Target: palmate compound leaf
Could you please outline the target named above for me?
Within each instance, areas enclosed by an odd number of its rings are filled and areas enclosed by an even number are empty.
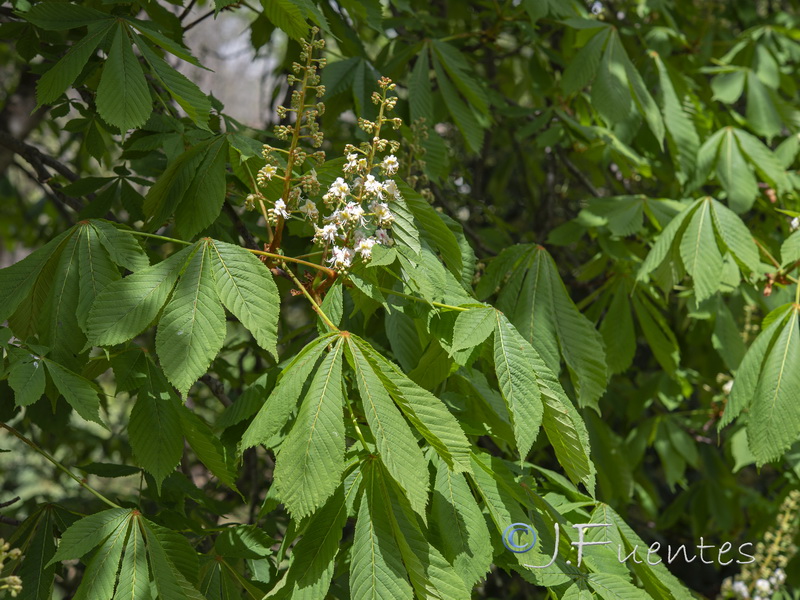
[[[277,358],[277,335],[280,306],[280,299],[277,288],[268,269],[251,253],[238,246],[213,240],[208,244],[215,286],[220,299],[225,306],[253,335],[259,345]]]
[[[189,388],[205,373],[222,346],[226,332],[225,316],[214,285],[211,263],[210,240],[203,240],[197,244],[199,248],[188,263],[159,321],[156,338],[156,350],[166,376],[181,394],[186,394]]]
[[[89,562],[79,587],[74,597],[75,600],[94,600],[100,598],[112,598],[125,543],[132,521],[130,511],[124,520],[100,545]]]
[[[331,496],[340,484],[344,466],[345,435],[344,420],[344,402],[342,372],[344,339],[340,338],[335,343],[316,371],[298,413],[297,417],[276,458],[274,481],[278,495],[294,518],[302,518],[311,514]]]
[[[130,510],[119,508],[113,508],[90,515],[74,523],[62,534],[58,549],[55,555],[48,564],[52,564],[62,561],[81,558],[102,542],[127,521],[131,514]]]
[[[759,272],[758,250],[746,226],[735,213],[711,197],[705,197],[696,201],[673,218],[657,239],[639,270],[636,280],[645,281],[648,274],[661,265],[677,244],[682,263],[693,279],[696,299],[701,301],[713,295],[719,290],[724,253],[730,253],[741,272]]]
[[[414,510],[424,518],[428,497],[427,463],[410,428],[391,398],[378,373],[369,360],[354,336],[348,335],[347,340],[348,359],[351,359],[358,390],[369,427],[375,439],[377,451],[387,470],[408,496],[409,501]]]
[[[444,403],[429,392],[415,383],[396,366],[371,347],[366,341],[354,336],[355,342],[362,351],[373,369],[378,375],[389,394],[409,421],[433,448],[450,468],[459,472],[467,472],[471,470],[469,457],[470,445],[458,421],[452,414]]]
[[[140,333],[153,322],[169,296],[182,268],[191,255],[198,250],[198,243],[182,250],[157,264],[140,270],[133,274],[109,285],[99,294],[91,307],[87,321],[87,333],[90,341],[96,345],[112,345],[122,343],[131,339]]]
[[[570,377],[576,390],[580,406],[596,407],[597,401],[604,392],[608,376],[602,337],[592,324],[577,308],[569,296],[552,257],[541,246],[528,245],[509,248],[503,252],[487,271],[486,277],[493,282],[511,270],[511,277],[498,296],[497,305],[553,371],[559,372],[560,358],[566,363]],[[502,258],[507,253],[508,259]]]

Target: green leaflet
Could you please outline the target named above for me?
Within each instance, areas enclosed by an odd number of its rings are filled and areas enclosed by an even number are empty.
[[[423,117],[427,122],[431,122],[433,118],[434,105],[430,79],[429,47],[425,45],[417,57],[415,65],[412,71],[409,83],[409,104],[411,121],[414,122]]]
[[[86,331],[86,322],[90,308],[99,293],[112,282],[120,279],[119,271],[110,258],[98,234],[98,230],[93,227],[88,226],[80,228],[76,234],[79,238],[78,260],[79,288],[79,300],[76,312],[79,326]]]
[[[20,261],[0,271],[0,322],[4,321],[10,317],[35,285],[40,273],[53,254],[60,250],[61,245],[65,238],[71,235],[72,229],[61,234]]]
[[[603,48],[607,42],[610,29],[604,27],[599,30],[575,55],[563,71],[561,81],[561,87],[566,95],[571,95],[580,91],[590,83],[596,75],[599,67]]]
[[[611,373],[620,373],[626,370],[632,363],[636,349],[636,339],[631,304],[628,297],[628,291],[623,281],[619,281],[616,285],[605,316],[599,329],[604,341],[607,352],[608,368]]]
[[[461,577],[456,573],[452,566],[428,540],[428,532],[421,526],[406,497],[397,487],[391,479],[385,476],[380,465],[375,465],[378,485],[384,503],[390,510],[391,523],[412,587],[418,597],[440,600],[469,600],[471,594]]]
[[[39,3],[32,6],[30,10],[24,13],[24,18],[38,27],[46,30],[61,31],[94,24],[104,20],[111,20],[111,15],[86,6],[69,3]]]
[[[115,531],[122,526],[131,517],[131,511],[127,509],[117,508],[102,511],[81,519],[68,528],[63,534],[56,553],[48,564],[52,564],[62,561],[81,558],[111,535]]]
[[[431,47],[436,57],[460,93],[464,96],[471,106],[484,116],[489,114],[488,99],[479,80],[473,77],[470,66],[463,54],[451,44],[434,38],[431,42]]]
[[[80,585],[74,597],[77,600],[93,600],[97,598],[111,598],[113,594],[126,537],[128,533],[132,520],[129,515],[99,547],[88,564]]]
[[[789,237],[785,239],[781,247],[781,266],[785,268],[792,263],[800,260],[800,231],[794,231]]]
[[[130,340],[152,323],[166,301],[184,265],[191,254],[197,250],[197,246],[191,246],[180,251],[160,263],[140,270],[133,274],[109,285],[98,295],[90,311],[87,321],[87,334],[92,343],[98,345],[113,345]]]
[[[784,305],[769,313],[764,320],[764,326],[762,331],[751,345],[738,368],[729,400],[718,426],[720,429],[731,422],[739,416],[740,412],[752,402],[756,392],[765,355],[780,328],[785,321],[791,309],[791,305]],[[765,324],[769,321],[769,325]]]
[[[152,230],[157,229],[174,213],[184,204],[180,226],[191,237],[211,223],[219,212],[224,196],[224,176],[225,138],[222,136],[198,143],[172,161],[145,196],[144,211],[148,219],[146,224]],[[199,210],[199,216],[188,214],[192,210]]]
[[[128,425],[128,436],[137,464],[152,475],[159,491],[163,481],[177,466],[183,453],[183,434],[179,412],[180,402],[167,393],[160,397],[145,390],[140,391],[131,413]]]
[[[15,394],[15,404],[20,407],[29,405],[34,403],[40,399],[45,390],[46,379],[43,361],[37,357],[30,355],[28,357],[13,364],[10,370],[8,381]]]
[[[451,349],[451,355],[455,352],[473,347],[481,344],[493,332],[495,324],[495,311],[490,308],[473,308],[467,311],[461,312],[457,316],[453,333],[453,341]]]
[[[437,56],[433,54],[433,64],[437,82],[446,105],[455,123],[461,132],[470,151],[474,153],[478,152],[483,142],[483,129],[471,107],[462,100]]]
[[[341,338],[336,342],[315,373],[292,428],[282,445],[276,460],[274,479],[279,496],[294,517],[302,518],[314,512],[339,486],[344,467],[345,434],[343,417],[344,401],[342,386],[342,347],[344,342]]]
[[[50,354],[52,358],[76,370],[79,368],[79,362],[76,358],[84,347],[86,338],[78,323],[78,312],[80,300],[79,251],[79,232],[76,232],[67,240],[56,265],[52,291],[45,306],[44,332],[42,332],[42,341],[52,349]]]
[[[428,477],[420,475],[427,472],[427,464],[414,436],[400,413],[395,406],[386,388],[355,338],[349,335],[347,348],[351,359],[358,390],[370,430],[375,438],[376,447],[382,463],[408,496],[411,505],[420,515],[424,515],[428,499]]]
[[[98,88],[96,101],[98,113],[107,123],[118,128],[123,132],[143,125],[152,111],[150,92],[140,64],[133,51],[126,24],[120,23],[117,27]]]
[[[750,272],[758,273],[760,262],[758,249],[748,228],[736,214],[719,202],[712,199],[710,203],[711,207],[711,213],[717,234],[727,250],[731,253],[739,264],[745,266]]]
[[[196,84],[174,69],[163,59],[156,54],[145,41],[132,31],[131,36],[145,60],[149,65],[157,79],[199,128],[208,131],[208,121],[210,117],[211,105],[210,99],[198,88]]]
[[[190,184],[182,198],[177,198],[177,205],[174,209],[176,226],[184,237],[191,238],[213,223],[219,215],[226,196],[226,184],[225,177],[228,152],[228,145],[227,140],[223,135],[213,140],[205,151]]]
[[[443,461],[439,460],[437,464],[436,475],[431,505],[431,526],[438,529],[436,539],[444,557],[453,564],[454,569],[470,589],[479,581],[484,578],[492,562],[492,549],[490,536],[485,519],[475,499],[463,474],[452,472]]]
[[[608,123],[613,124],[629,119],[633,106],[633,101],[626,66],[628,59],[624,49],[619,41],[618,36],[612,32],[609,36],[595,78],[592,84],[591,97],[593,106]]]
[[[800,391],[800,371],[797,367],[800,362],[800,327],[798,323],[799,308],[793,305],[788,319],[774,339],[772,346],[764,360],[754,395],[750,404],[750,411],[747,423],[747,435],[750,448],[756,457],[758,466],[779,458],[797,439],[800,432],[800,408],[796,400]]]
[[[53,507],[49,505],[43,505],[18,528],[15,536],[25,533],[28,537],[24,557],[17,573],[24,583],[23,592],[18,596],[20,600],[38,600],[42,598],[52,598],[56,565],[51,561],[56,551],[56,546],[53,534],[55,517]],[[30,521],[34,529],[28,536],[27,526]],[[15,538],[11,538],[12,545]]]
[[[713,228],[710,203],[704,201],[694,213],[684,233],[679,246],[681,258],[688,273],[692,276],[697,301],[701,302],[715,294],[720,285],[720,276],[722,269],[722,256],[718,248]]]
[[[215,289],[211,267],[211,241],[199,243],[199,248],[187,265],[159,321],[156,338],[156,350],[166,376],[181,394],[186,394],[191,386],[205,373],[222,346],[226,332],[225,316]]]
[[[237,472],[235,467],[232,463],[233,453],[227,452],[221,441],[217,437],[203,419],[184,406],[177,407],[181,427],[188,443],[201,462],[225,485],[237,492],[236,482]]]
[[[245,432],[239,445],[240,454],[245,449],[261,444],[267,444],[285,425],[309,376],[321,355],[335,334],[330,334],[316,339],[306,345],[282,371],[278,383],[268,397]]]
[[[125,548],[120,570],[119,579],[113,600],[148,600],[150,596],[150,588],[149,583],[150,577],[145,544],[139,525],[138,520],[134,520]]]
[[[542,400],[536,376],[531,366],[531,360],[537,353],[522,337],[503,314],[495,311],[494,363],[499,387],[506,405],[513,426],[516,444],[522,461],[528,454],[537,436],[543,415]]]
[[[290,38],[298,40],[308,34],[308,24],[306,20],[306,16],[297,3],[291,0],[262,0],[261,4],[267,18],[277,27],[283,30]]]
[[[718,159],[716,166],[717,177],[728,195],[728,201],[732,209],[738,213],[743,213],[751,207],[758,193],[757,183],[755,177],[740,150],[732,128],[727,128],[720,143]]]
[[[382,473],[376,460],[369,460],[362,469],[363,477],[362,492],[351,553],[350,572],[350,595],[353,600],[383,600],[389,598],[400,600],[412,600],[415,595],[407,578],[407,574],[398,542],[394,535],[389,508],[383,494]]]
[[[64,56],[37,81],[37,101],[39,106],[54,102],[72,85],[100,44],[112,28],[114,24],[114,20],[109,19],[89,24],[86,36],[74,44]]]
[[[52,360],[44,359],[47,371],[58,390],[77,413],[83,418],[106,427],[100,416],[99,410],[100,406],[99,393],[96,385]]]
[[[356,338],[356,343],[363,352],[373,369],[378,375],[387,391],[406,417],[417,430],[431,445],[450,468],[456,471],[468,472],[470,468],[469,457],[469,443],[464,435],[459,423],[444,404],[431,393],[417,385],[399,369],[364,341]]]
[[[141,518],[142,526],[151,569],[151,573],[159,598],[168,598],[178,600],[205,600],[193,584],[197,577],[197,556],[193,549],[182,536]]]
[[[347,520],[347,511],[346,496],[341,486],[314,515],[300,541],[293,547],[292,552],[295,558],[291,565],[287,576],[291,584],[286,586],[287,593],[284,597],[294,600],[320,600],[326,597],[335,568],[335,559],[338,555],[344,527]],[[351,486],[347,491],[348,496],[354,493],[358,486]]]
[[[215,287],[220,299],[225,306],[253,335],[260,346],[277,358],[277,340],[280,300],[277,288],[268,269],[251,253],[238,246],[212,240],[208,246],[210,255]]]
[[[134,272],[149,266],[149,259],[147,255],[142,249],[135,236],[127,233],[125,229],[119,229],[112,223],[99,219],[95,219],[91,221],[99,240],[115,264],[122,266]]]
[[[674,85],[670,71],[659,55],[652,53],[653,58],[658,69],[663,113],[668,146],[675,162],[679,168],[678,175],[683,185],[692,180],[695,170],[700,141],[693,122],[683,109],[681,100]]]

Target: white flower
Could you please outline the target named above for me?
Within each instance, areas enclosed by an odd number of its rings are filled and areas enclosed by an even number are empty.
[[[354,253],[352,249],[348,248],[342,248],[334,246],[332,255],[327,261],[332,264],[334,269],[345,269],[351,266]]]
[[[342,200],[345,198],[350,191],[349,185],[345,182],[343,178],[339,177],[333,183],[329,188],[328,193],[329,196]]]
[[[372,259],[371,258],[372,247],[378,242],[375,238],[367,237],[369,238],[364,238],[358,241],[355,247],[355,251],[359,253],[363,259],[368,260]]]
[[[722,388],[723,392],[728,395],[731,393],[732,388],[734,384],[734,380],[731,379],[724,384]]]
[[[346,220],[344,213],[339,208],[323,219],[325,223],[332,223],[337,226],[341,226]]]
[[[374,175],[368,174],[363,184],[364,188],[367,193],[374,194],[382,198],[383,187],[381,183],[375,179]]]
[[[759,579],[755,582],[754,589],[760,593],[769,594],[772,592],[772,587],[768,580],[764,579]]]
[[[398,171],[399,167],[399,162],[397,158],[393,155],[387,155],[383,160],[381,164],[381,168],[386,174],[390,175],[394,175]]]
[[[348,162],[346,164],[343,168],[345,173],[355,172],[358,168],[358,154],[354,153],[351,153],[346,156]]]
[[[271,164],[267,164],[258,171],[257,176],[257,180],[259,185],[263,185],[267,181],[271,179],[277,172],[277,168]]]
[[[395,219],[388,206],[386,203],[379,202],[375,202],[371,204],[370,208],[375,217],[377,224],[381,227],[385,227],[391,224]]]
[[[355,202],[349,202],[345,207],[342,212],[348,221],[357,223],[362,226],[365,222],[364,217],[364,210],[361,205]]]
[[[381,244],[381,245],[390,246],[394,243],[389,233],[384,229],[376,229],[374,236],[377,242]]]
[[[281,217],[287,219],[291,216],[287,210],[287,206],[283,199],[275,200],[274,207],[268,210],[268,214],[269,218],[272,222],[277,222],[278,217]]]
[[[337,225],[332,223],[325,225],[321,228],[315,226],[315,241],[319,243],[322,242],[331,243],[335,242],[336,237],[338,230]]]
[[[368,164],[367,166],[367,159],[362,157],[358,160],[357,165],[358,170],[362,171],[367,169]]]
[[[741,581],[735,581],[732,586],[732,590],[737,597],[741,599],[750,599],[749,593],[747,587],[745,583]]]
[[[319,214],[318,208],[314,202],[309,199],[306,199],[305,203],[297,209],[302,213],[305,214],[309,219],[314,221],[318,218]]]
[[[790,230],[793,231],[800,229],[800,218],[796,217],[791,220],[790,225]]]
[[[390,195],[396,198],[400,198],[400,193],[398,188],[394,180],[388,180],[383,183],[383,190]]]
[[[778,584],[783,584],[786,579],[786,575],[783,569],[777,568],[774,572],[771,578],[772,582]]]

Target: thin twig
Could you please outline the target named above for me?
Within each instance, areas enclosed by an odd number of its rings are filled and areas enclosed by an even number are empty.
[[[559,147],[555,149],[557,155],[567,168],[584,186],[594,197],[602,197],[601,193],[586,176],[565,154]]]
[[[187,31],[197,25],[211,16],[215,14],[215,10],[211,10],[194,21],[190,23],[184,27],[184,31]]]
[[[225,392],[223,383],[208,373],[201,376],[200,381],[206,385],[217,399],[226,407],[230,406],[232,402]]]
[[[258,249],[259,247],[256,240],[232,205],[226,200],[223,205],[223,209],[227,215],[228,215],[237,231],[244,241],[246,246],[250,249]]]

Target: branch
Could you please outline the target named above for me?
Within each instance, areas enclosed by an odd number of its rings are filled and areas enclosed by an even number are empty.
[[[598,190],[586,176],[565,154],[562,149],[556,147],[555,150],[559,158],[573,175],[579,179],[579,180],[594,197],[602,197],[602,193]]]
[[[0,144],[25,159],[33,168],[40,183],[47,184],[59,200],[77,212],[83,208],[83,203],[78,199],[62,193],[60,184],[52,181],[52,175],[46,167],[47,165],[72,182],[77,180],[78,176],[67,167],[55,159],[42,153],[38,148],[21,141],[0,130]]]
[[[54,190],[49,190],[35,175],[30,172],[22,165],[13,160],[11,164],[21,171],[28,178],[41,188],[47,198],[51,200],[57,211],[66,222],[71,225],[75,222],[67,208],[66,196],[62,193]]]
[[[227,215],[228,215],[239,234],[245,242],[246,247],[255,250],[260,248],[256,240],[231,204],[226,200],[223,205],[223,209]]]
[[[209,374],[204,374],[200,379],[210,390],[215,397],[226,407],[230,406],[232,402],[225,392],[223,383],[211,375]]]

